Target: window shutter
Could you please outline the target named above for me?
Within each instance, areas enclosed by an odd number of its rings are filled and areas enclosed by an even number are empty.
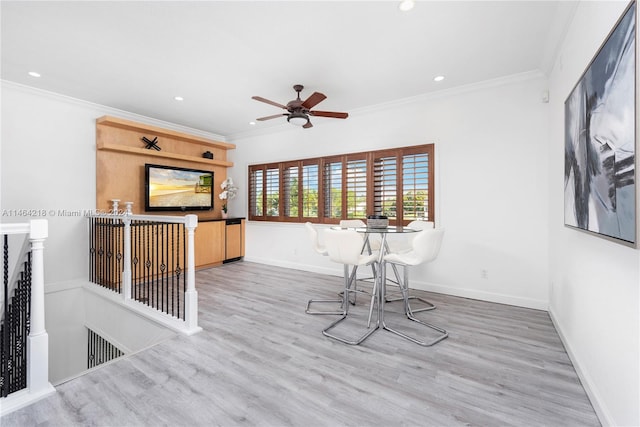
[[[323,181],[324,199],[324,216],[327,218],[334,218],[341,219],[342,213],[342,161],[326,161],[324,165]]]
[[[296,164],[295,166],[285,166],[283,169],[283,191],[284,195],[283,200],[283,215],[290,218],[299,216],[299,179],[298,174],[299,168]]]
[[[374,159],[373,187],[374,191],[374,198],[373,202],[375,214],[388,216],[390,220],[397,218],[397,180],[398,176],[397,165],[397,156],[387,156]]]
[[[266,216],[279,216],[279,170],[276,166],[276,168],[266,168],[266,185],[265,189],[266,195]]]
[[[249,205],[249,211],[253,216],[260,217],[264,216],[263,204],[264,186],[264,173],[263,169],[252,169],[250,172],[250,182]]]
[[[429,186],[430,182],[429,175],[429,156],[426,152],[421,154],[414,154],[404,155],[402,159],[402,166],[403,170],[402,174],[403,180],[402,188],[403,208],[403,219],[410,221],[418,219],[430,220],[432,214],[429,209]]]
[[[346,161],[346,218],[366,218],[367,214],[367,163],[366,158],[350,160]]]
[[[318,218],[318,208],[319,170],[319,164],[309,164],[302,167],[302,190],[303,194],[302,207],[303,211],[302,216],[306,218]]]

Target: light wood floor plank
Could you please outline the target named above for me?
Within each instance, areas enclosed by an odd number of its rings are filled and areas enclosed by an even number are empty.
[[[427,349],[385,331],[378,331],[360,346],[349,346],[324,337],[320,331],[336,317],[305,315],[304,308],[308,298],[335,298],[342,285],[342,278],[245,262],[239,262],[197,272],[200,324],[205,331],[190,337],[177,336],[137,354],[131,355],[57,387],[58,393],[1,419],[2,426],[46,425],[149,426],[461,426],[596,426],[600,425],[557,334],[546,312],[423,292],[412,291],[437,304],[437,310],[416,314],[419,318],[449,330],[449,338]],[[401,316],[401,303],[389,304],[388,323],[427,337],[427,332]],[[341,332],[359,334],[366,312],[363,297],[355,308],[353,321],[343,326]]]

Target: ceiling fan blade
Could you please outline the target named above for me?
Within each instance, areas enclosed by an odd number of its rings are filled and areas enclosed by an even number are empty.
[[[253,96],[252,99],[269,104],[283,109],[287,109],[287,107],[283,105],[273,101],[257,96]]]
[[[313,125],[309,120],[305,125],[301,126],[305,129],[313,127]]]
[[[318,111],[311,111],[308,113],[314,116],[325,117],[336,118],[345,119],[348,117],[348,113],[340,112]]]
[[[327,98],[324,94],[317,92],[315,92],[310,96],[303,102],[301,106],[306,109],[308,109],[312,108],[319,103],[325,99]]]
[[[279,114],[263,117],[255,119],[258,121],[263,121],[272,119],[288,115],[285,113],[281,113],[283,114]]]

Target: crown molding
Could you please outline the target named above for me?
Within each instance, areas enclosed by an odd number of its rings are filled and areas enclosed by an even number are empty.
[[[538,69],[530,71],[506,76],[474,83],[426,93],[387,102],[359,108],[350,111],[350,117],[369,114],[393,108],[401,107],[407,105],[440,99],[477,91],[489,89],[530,80],[541,79],[547,79],[547,75]],[[291,129],[292,125],[284,124],[283,125],[266,128],[247,131],[228,135],[230,141],[246,138],[289,131],[294,131],[299,128]],[[323,125],[319,124],[314,123],[314,127]]]
[[[226,142],[225,136],[193,128],[162,120],[103,105],[57,93],[2,79],[2,88],[13,89],[25,93],[43,97],[57,101],[93,109],[100,111],[96,118],[106,115],[114,116],[146,124],[202,137],[219,141]]]

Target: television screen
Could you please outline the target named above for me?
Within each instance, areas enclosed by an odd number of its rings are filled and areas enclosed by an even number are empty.
[[[150,211],[176,211],[199,210],[209,210],[213,208],[213,181],[214,173],[210,171],[159,165],[145,164],[145,210]]]

